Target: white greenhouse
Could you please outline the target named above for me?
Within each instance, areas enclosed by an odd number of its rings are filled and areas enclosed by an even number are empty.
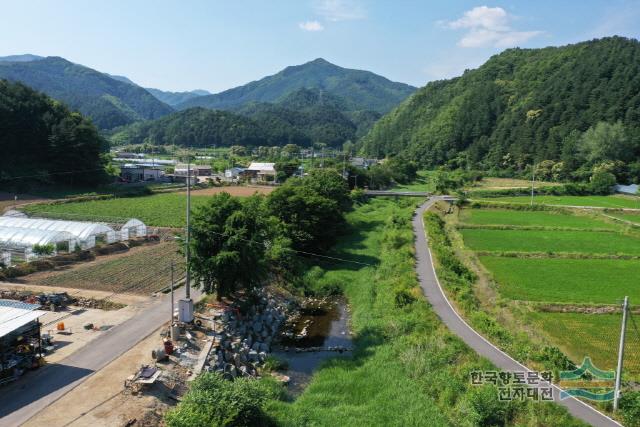
[[[102,223],[95,223],[75,221],[66,221],[35,218],[7,217],[3,216],[0,219],[0,227],[24,228],[51,231],[62,231],[70,233],[78,240],[81,247],[85,249],[95,246],[96,238],[103,238],[106,243],[112,243],[117,240],[115,230],[107,225]]]

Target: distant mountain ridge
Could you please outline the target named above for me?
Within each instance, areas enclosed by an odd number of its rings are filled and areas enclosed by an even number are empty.
[[[21,54],[19,55],[12,55],[1,57],[0,58],[0,62],[29,62],[37,60],[44,59],[44,57],[36,55],[28,54]]]
[[[145,88],[148,92],[161,101],[173,107],[177,105],[185,102],[194,98],[204,96],[211,95],[211,93],[205,90],[200,89],[196,90],[182,92],[178,92],[164,91],[159,89],[153,88]]]
[[[322,90],[322,92],[344,100],[344,111],[371,110],[384,113],[396,106],[417,89],[407,84],[394,82],[368,71],[348,69],[337,66],[321,58],[319,58],[301,65],[290,66],[275,74],[247,84],[215,94],[191,99],[177,105],[176,109],[185,109],[197,106],[212,109],[234,110],[251,103],[262,102],[273,103],[283,99],[296,90],[304,88]]]
[[[157,99],[143,88],[84,66],[73,63],[61,57],[49,57],[38,59],[28,55],[22,55],[12,61],[0,60],[0,77],[12,81],[18,81],[67,104],[71,107],[90,117],[99,128],[108,129],[141,120],[155,119],[171,113],[174,109]]]

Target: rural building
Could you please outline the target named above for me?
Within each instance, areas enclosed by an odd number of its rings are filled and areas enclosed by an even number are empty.
[[[156,181],[161,180],[165,174],[162,168],[153,166],[148,164],[126,164],[121,167],[120,177],[127,182]]]
[[[140,153],[120,152],[115,152],[116,157],[124,159],[132,159],[143,158],[146,156],[145,155]]]
[[[209,165],[190,165],[191,176],[197,176],[195,177],[206,176],[212,176],[212,167]],[[174,170],[174,175],[179,176],[187,176],[188,170],[188,164],[177,164]]]
[[[246,168],[235,167],[231,167],[233,168],[226,169],[224,173],[224,175],[225,179],[230,180],[235,180],[239,179],[242,174],[244,173],[245,169]]]
[[[615,191],[619,193],[627,194],[638,195],[639,186],[637,184],[625,185],[617,184],[614,188]]]
[[[361,168],[366,169],[378,163],[378,159],[368,159],[361,157],[353,157],[350,162],[352,166]]]
[[[265,182],[274,181],[276,176],[275,163],[270,163],[252,162],[249,166],[244,173],[247,177],[253,180],[260,182]]]
[[[38,310],[39,305],[23,303],[18,301],[0,299],[0,384],[15,380],[27,370],[38,367],[42,353],[41,348],[40,325],[38,318],[45,314],[45,311]]]

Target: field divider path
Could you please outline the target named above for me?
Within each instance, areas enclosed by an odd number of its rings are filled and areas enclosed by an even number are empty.
[[[430,198],[418,208],[412,222],[415,236],[416,258],[416,271],[422,288],[426,298],[443,323],[456,335],[481,356],[487,359],[500,369],[507,371],[521,371],[532,372],[531,370],[505,353],[472,328],[458,313],[448,299],[438,279],[427,239],[423,218],[425,211],[438,201],[450,200],[450,196],[435,196]],[[558,404],[563,406],[575,417],[594,426],[621,426],[621,424],[589,405],[573,397],[559,399],[563,390],[556,385],[542,382],[536,387],[545,388],[552,387],[554,401]]]

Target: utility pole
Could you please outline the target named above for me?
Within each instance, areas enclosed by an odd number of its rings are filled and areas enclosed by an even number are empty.
[[[533,164],[532,167],[532,179],[531,196],[531,200],[530,205],[533,206],[534,194],[535,175],[535,164]]]
[[[619,346],[618,359],[615,381],[614,398],[613,407],[614,411],[617,411],[620,397],[620,393],[622,374],[623,366],[624,350],[626,330],[626,326],[628,310],[628,296],[625,296],[623,304],[623,310],[622,325],[621,329]]]
[[[190,198],[191,178],[190,157],[190,153],[187,153],[187,198],[186,221],[186,251],[186,269],[185,292],[185,299],[180,300],[179,311],[180,315],[179,317],[181,322],[188,323],[193,322],[193,302],[190,295],[190,212],[191,202]]]
[[[174,263],[172,260],[171,265],[171,306],[170,329],[170,338],[172,342],[175,342],[174,329],[174,309],[175,311],[174,304]]]

